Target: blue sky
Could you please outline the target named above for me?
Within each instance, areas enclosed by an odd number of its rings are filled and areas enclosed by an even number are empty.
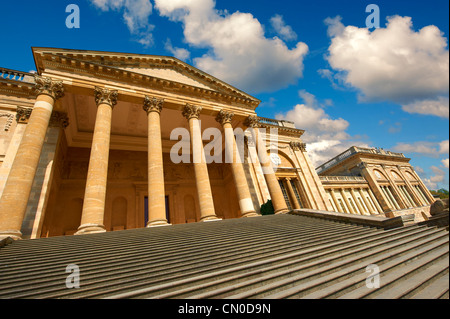
[[[262,101],[257,111],[260,116],[294,121],[298,128],[306,130],[305,138],[313,162],[318,165],[352,145],[376,147],[405,153],[428,186],[433,189],[448,188],[449,64],[448,59],[449,3],[443,0],[415,1],[358,1],[354,0],[334,1],[330,0],[308,1],[281,0],[275,1],[195,0],[58,0],[41,2],[27,1],[1,1],[0,8],[4,21],[0,31],[3,47],[0,53],[0,66],[25,71],[35,70],[31,47],[52,47],[175,56],[251,94]],[[378,5],[380,12],[380,29],[366,29],[366,6],[372,3]],[[66,28],[66,6],[76,4],[80,9],[80,28]]]

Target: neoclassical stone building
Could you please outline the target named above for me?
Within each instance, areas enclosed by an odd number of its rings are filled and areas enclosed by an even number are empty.
[[[271,199],[276,214],[285,213],[292,209],[309,209],[367,215],[397,216],[414,213],[418,221],[426,218],[433,198],[404,156],[354,148],[325,164],[316,171],[308,157],[307,146],[300,140],[304,131],[289,122],[258,117],[255,111],[261,101],[173,57],[47,48],[33,48],[37,75],[0,68],[0,195],[0,237],[33,238],[79,234],[246,217],[258,217],[261,205]],[[173,149],[189,150],[188,161],[173,161]],[[211,144],[214,148],[215,161],[210,161]],[[223,133],[219,136],[210,135],[208,129]],[[182,139],[179,132],[187,132],[189,139]]]

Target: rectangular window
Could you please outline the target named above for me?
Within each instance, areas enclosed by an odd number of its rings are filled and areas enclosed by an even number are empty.
[[[294,192],[296,198],[301,208],[304,208],[304,204],[303,206],[297,187],[296,184],[292,179],[290,182]]]
[[[286,203],[289,210],[292,210],[292,207],[290,203],[288,194],[287,193],[286,189],[282,180],[278,180],[280,187],[282,191],[283,195],[284,198]]]

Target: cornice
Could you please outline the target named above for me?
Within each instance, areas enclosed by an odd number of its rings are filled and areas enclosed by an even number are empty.
[[[202,95],[207,98],[225,103],[236,103],[249,110],[253,110],[259,105],[260,101],[237,90],[232,90],[224,85],[220,86],[218,80],[212,80],[214,77],[208,77],[204,74],[192,72],[190,69],[191,75],[200,76],[206,80],[205,84],[211,86],[217,85],[221,92],[216,91],[178,82],[138,73],[124,69],[114,65],[105,65],[106,63],[101,64],[96,62],[84,61],[71,56],[42,52],[38,52],[39,56],[41,68],[46,68],[74,72],[82,75],[106,79],[124,83],[130,83],[148,88],[149,85],[157,89],[179,93],[181,92],[186,95],[191,96],[195,96]],[[188,69],[187,63],[182,71]],[[155,65],[160,67],[167,64]],[[127,67],[133,67],[133,65],[127,65]],[[166,62],[171,60],[169,58]]]
[[[50,55],[61,56],[67,58],[100,64],[106,66],[123,68],[124,67],[136,67],[140,68],[153,67],[172,69],[184,74],[189,74],[195,77],[201,83],[217,88],[221,91],[226,91],[235,95],[241,95],[255,101],[260,102],[258,99],[207,73],[174,57],[142,54],[113,52],[86,50],[65,49],[57,48],[37,48],[32,48],[38,70],[42,67],[38,62],[37,55]]]
[[[13,81],[5,79],[0,79],[0,94],[8,95],[33,99],[36,97],[35,87],[34,83],[29,83],[17,81]]]

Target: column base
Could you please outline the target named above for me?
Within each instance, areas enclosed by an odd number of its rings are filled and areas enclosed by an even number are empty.
[[[159,227],[166,226],[170,226],[173,225],[167,222],[169,221],[165,220],[155,220],[153,221],[149,221],[147,224],[146,228]]]
[[[81,225],[78,229],[78,231],[73,235],[82,235],[89,234],[102,233],[106,232],[104,225],[94,224],[84,224],[86,225]]]
[[[282,209],[278,211],[275,211],[275,215],[285,214],[289,213],[289,210],[287,209]]]
[[[14,240],[18,240],[22,239],[22,234],[20,231],[14,230],[7,230],[3,231],[0,231],[0,240],[1,240],[5,239],[9,237]]]
[[[201,218],[200,222],[204,222],[219,221],[223,219],[216,217],[218,216],[212,215],[214,216],[208,216]]]
[[[243,216],[240,217],[244,218],[257,217],[262,216],[254,211],[250,211],[252,212],[247,212],[241,215]]]

